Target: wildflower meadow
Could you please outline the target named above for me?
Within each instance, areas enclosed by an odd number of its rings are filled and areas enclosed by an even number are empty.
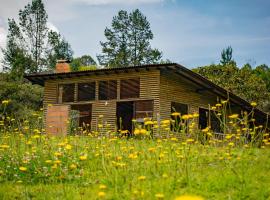
[[[36,112],[29,119],[17,120],[11,116],[6,116],[3,112],[0,124],[0,199],[153,199],[199,200],[206,199],[270,199],[270,171],[269,134],[263,125],[252,126],[244,120],[254,121],[249,113],[237,114],[229,114],[227,124],[222,127],[227,131],[222,138],[215,135],[210,126],[202,130],[197,130],[195,124],[199,117],[197,113],[186,115],[179,113],[172,113],[172,118],[158,122],[146,118],[144,124],[138,124],[134,119],[134,133],[130,134],[125,130],[109,131],[103,124],[99,124],[99,131],[93,131],[82,129],[76,129],[73,133],[63,137],[46,134],[43,125],[43,110]],[[211,108],[217,113],[223,113],[226,101]],[[7,100],[2,102],[1,106],[8,107],[12,102]]]

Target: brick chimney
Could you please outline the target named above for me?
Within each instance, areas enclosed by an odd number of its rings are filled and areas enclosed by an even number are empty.
[[[69,61],[67,60],[61,59],[63,60],[57,60],[57,62],[55,72],[58,73],[64,73],[72,71],[70,69]]]

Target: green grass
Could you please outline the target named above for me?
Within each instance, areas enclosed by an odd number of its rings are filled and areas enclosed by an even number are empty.
[[[270,199],[270,153],[268,149],[230,147],[226,145],[220,147],[201,145],[196,142],[185,143],[169,140],[157,140],[115,139],[84,137],[72,137],[60,138],[43,136],[39,138],[20,136],[7,136],[0,139],[0,199],[99,199],[98,195],[101,191],[105,192],[105,199],[158,199],[155,195],[159,193],[164,195],[164,199],[172,199],[183,194],[190,194],[202,196],[206,199]],[[46,163],[46,160],[61,161],[61,164]],[[22,166],[28,168],[24,173],[18,169]],[[86,160],[79,160],[82,155],[87,155]],[[69,168],[72,164],[77,166],[76,170]],[[100,185],[105,185],[107,189],[99,189]],[[68,151],[67,144],[71,145],[72,149]],[[54,152],[59,152],[62,156],[56,156]],[[4,143],[10,147],[2,146]]]

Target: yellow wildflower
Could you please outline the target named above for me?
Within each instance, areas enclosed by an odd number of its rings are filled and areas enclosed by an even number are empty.
[[[62,153],[60,152],[56,152],[53,154],[57,157],[62,156]]]
[[[194,113],[193,116],[195,118],[199,117],[199,114],[198,113]]]
[[[55,159],[54,164],[60,164],[62,162],[60,160],[56,160]]]
[[[87,159],[87,155],[83,155],[78,158],[82,161],[83,161]]]
[[[163,124],[167,124],[165,125],[170,124],[170,120],[164,120],[160,122]]]
[[[237,114],[233,114],[228,117],[231,119],[237,119],[239,115]]]
[[[194,142],[194,139],[190,138],[186,140],[187,143],[191,143]]]
[[[152,121],[147,121],[143,123],[145,124],[143,125],[147,125],[145,126],[149,125],[153,125],[155,123]]]
[[[3,99],[2,104],[6,105],[9,104],[10,101],[8,100],[4,100]]]
[[[175,116],[180,116],[180,113],[178,112],[174,112],[170,115]]]
[[[155,197],[158,199],[164,199],[164,194],[160,193],[156,193],[158,194],[155,194]]]
[[[107,188],[107,186],[102,184],[99,186],[99,190],[100,188],[102,190]]]
[[[209,131],[209,127],[204,128],[206,129],[202,129],[202,132],[208,132]]]
[[[73,147],[69,144],[68,143],[65,147],[66,150],[71,150],[72,148]]]
[[[205,199],[199,196],[188,195],[184,195],[182,196],[176,197],[175,200],[203,200]]]
[[[234,143],[232,142],[231,141],[228,145],[232,147],[234,146]]]
[[[138,157],[137,154],[133,153],[135,154],[131,153],[133,154],[129,154],[128,158],[132,159],[136,159]]]
[[[101,191],[99,192],[98,193],[98,197],[103,198],[105,197],[106,193]]]
[[[183,114],[182,119],[186,120],[190,118],[190,115],[184,115]]]
[[[139,181],[143,181],[147,178],[144,176],[139,176],[138,179]]]
[[[168,176],[165,172],[162,176],[164,178],[168,178]]]
[[[26,172],[27,170],[27,168],[22,166],[23,167],[19,167],[19,170],[23,172]]]
[[[221,101],[222,104],[226,104],[228,101],[229,100],[225,100]]]
[[[48,164],[52,163],[52,160],[47,160],[44,162]]]
[[[146,135],[147,131],[146,129],[141,129],[140,132],[140,134],[145,135]]]
[[[0,148],[5,149],[7,149],[11,146],[4,144],[2,145],[0,145]]]
[[[75,164],[71,164],[70,166],[71,167],[69,168],[73,170],[77,168],[77,165]]]
[[[249,104],[253,107],[256,107],[257,105],[257,103],[255,102],[251,102],[251,104]]]

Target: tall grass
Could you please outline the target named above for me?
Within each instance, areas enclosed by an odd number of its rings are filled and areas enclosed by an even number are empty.
[[[46,135],[42,125],[42,112],[33,113],[33,118],[19,121],[3,114],[0,124],[0,199],[129,199],[178,199],[192,199],[181,195],[196,195],[198,199],[270,199],[270,179],[268,175],[270,163],[269,156],[269,133],[258,125],[249,128],[249,123],[242,122],[254,122],[253,118],[248,118],[246,113],[243,119],[231,113],[227,118],[226,133],[223,138],[217,138],[210,126],[200,131],[195,125],[199,117],[197,113],[186,115],[179,113],[173,113],[172,118],[158,122],[147,117],[142,124],[134,120],[134,133],[130,134],[125,130],[120,130],[112,133],[101,115],[99,121],[99,131],[82,130],[79,135],[72,135],[61,137]],[[216,114],[220,113],[225,104],[216,106]],[[257,141],[262,142],[258,149]],[[5,102],[1,106],[9,106]],[[105,131],[105,135],[100,133]]]

